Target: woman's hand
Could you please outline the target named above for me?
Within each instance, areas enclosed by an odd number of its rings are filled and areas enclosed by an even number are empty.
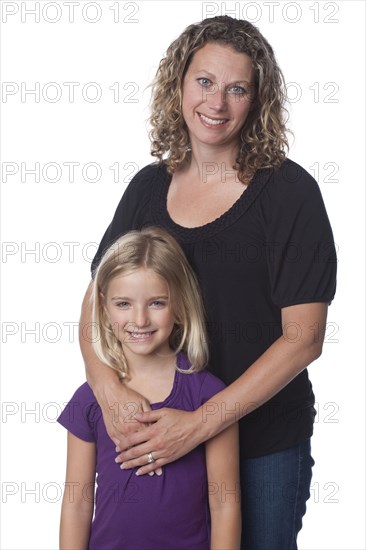
[[[125,385],[117,381],[117,383],[110,383],[102,386],[96,389],[96,396],[103,413],[103,418],[108,434],[119,449],[127,449],[130,445],[127,439],[130,435],[146,428],[146,425],[139,422],[135,417],[138,412],[151,411],[151,406],[147,399],[135,391],[129,388]]]
[[[174,409],[164,408],[158,410],[142,413],[137,413],[135,416],[138,421],[145,424],[145,428],[134,433],[130,432],[126,439],[129,449],[124,451],[116,458],[116,462],[120,462],[123,469],[140,467],[135,475],[142,475],[153,471],[162,466],[183,456],[203,442],[205,437],[200,428],[202,421],[200,410],[189,412]],[[148,453],[152,453],[155,462],[148,463]]]
[[[101,407],[106,428],[108,434],[116,446],[116,452],[130,447],[129,436],[146,429],[146,424],[140,422],[134,417],[137,413],[145,411],[151,411],[150,403],[141,395],[137,392],[118,382],[116,385],[107,386],[103,387],[103,391],[98,394],[98,402]],[[152,464],[149,473],[151,475],[156,474],[161,476],[162,472],[160,466]]]

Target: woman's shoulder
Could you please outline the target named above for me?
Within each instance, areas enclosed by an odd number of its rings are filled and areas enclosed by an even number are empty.
[[[264,212],[271,213],[285,209],[293,208],[297,209],[307,204],[317,203],[322,204],[322,197],[319,185],[310,173],[299,164],[288,158],[286,158],[279,168],[267,169],[266,172],[268,178],[259,195],[259,201],[257,201],[257,207],[264,209]]]
[[[293,190],[296,194],[302,191],[307,192],[313,190],[318,190],[319,188],[318,184],[311,174],[302,166],[289,158],[286,158],[279,168],[273,170],[272,180],[271,182],[273,187],[278,191],[285,190],[286,192]]]
[[[134,216],[138,212],[149,206],[151,201],[152,195],[157,184],[163,182],[167,176],[165,164],[156,162],[147,165],[142,168],[136,173],[128,184],[125,190],[122,198],[118,207],[124,209],[124,216]],[[118,212],[118,218],[121,219],[120,212]]]
[[[153,181],[162,179],[167,176],[167,171],[165,163],[161,162],[155,162],[145,166],[138,171],[134,176],[129,184],[128,188],[140,187],[144,185],[150,185]]]

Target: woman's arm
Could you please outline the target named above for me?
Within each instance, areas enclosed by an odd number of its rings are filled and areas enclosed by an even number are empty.
[[[95,476],[96,454],[95,444],[81,440],[68,431],[67,458],[67,467],[65,487],[61,511],[60,534],[60,550],[87,550],[94,507],[94,492]]]
[[[205,443],[208,481],[209,500],[211,519],[211,550],[239,550],[241,538],[241,517],[240,494],[239,451],[239,443],[238,424],[236,423]]]
[[[101,361],[97,356],[93,348],[88,329],[91,325],[92,321],[92,309],[91,300],[93,281],[89,285],[83,301],[80,321],[79,326],[79,338],[81,350],[84,359],[86,370],[86,376],[100,407],[101,407],[106,428],[109,435],[116,445],[122,448],[127,447],[123,436],[127,434],[136,432],[139,428],[139,424],[133,417],[134,413],[142,411],[151,411],[150,403],[141,395],[121,384],[115,371]]]
[[[271,345],[262,356],[233,383],[200,408],[193,412],[185,412],[169,409],[164,409],[136,415],[139,421],[154,423],[149,428],[130,435],[126,438],[131,448],[121,454],[118,460],[123,463],[124,468],[131,468],[141,466],[139,473],[144,474],[156,468],[179,458],[203,442],[208,440],[239,419],[257,408],[275,395],[321,354],[325,331],[327,314],[327,303],[309,303],[282,308],[283,335]],[[155,458],[154,468],[146,464],[146,453],[152,451]]]

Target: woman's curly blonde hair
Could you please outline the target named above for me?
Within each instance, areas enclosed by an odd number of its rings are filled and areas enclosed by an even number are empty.
[[[239,151],[234,168],[238,171],[238,178],[244,183],[249,183],[258,168],[279,167],[285,158],[288,147],[286,132],[287,113],[285,105],[287,99],[284,78],[275,58],[273,49],[256,27],[247,21],[235,19],[228,16],[217,16],[189,26],[185,30],[169,47],[165,56],[160,62],[155,79],[152,84],[152,94],[150,123],[151,155],[166,163],[167,170],[171,174],[190,159],[190,144],[188,132],[182,113],[182,88],[183,80],[195,52],[206,44],[212,42],[228,45],[238,52],[245,53],[251,57],[255,73],[254,82],[253,107],[249,113],[241,131]]]

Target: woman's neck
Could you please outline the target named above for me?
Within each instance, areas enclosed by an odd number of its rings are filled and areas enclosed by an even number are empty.
[[[232,167],[236,164],[237,150],[231,145],[216,147],[202,144],[192,145],[191,160],[187,170],[195,175],[195,179],[199,179],[203,183],[214,183],[217,181],[229,181],[237,178],[237,171]]]

